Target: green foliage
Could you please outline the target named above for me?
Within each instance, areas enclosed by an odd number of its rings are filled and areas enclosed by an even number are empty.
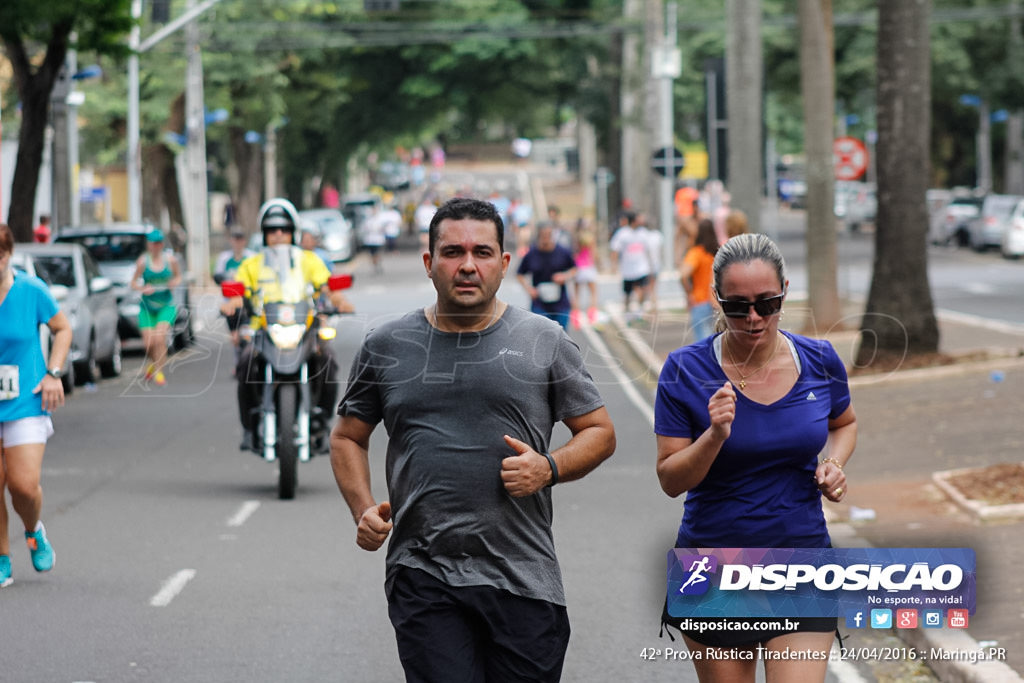
[[[130,26],[130,0],[4,0],[0,5],[0,37],[7,41],[22,41],[26,44],[48,44],[56,31],[70,27],[78,33],[77,46],[79,50],[93,50],[108,54],[124,50],[123,36]]]
[[[602,145],[617,132],[613,103],[620,66],[614,59],[616,42],[633,27],[623,26],[621,0],[404,0],[399,12],[366,14],[361,0],[224,0],[201,19],[207,108],[227,108],[231,120],[206,130],[215,166],[223,170],[229,163],[228,131],[263,131],[281,123],[279,153],[292,186],[314,175],[340,178],[350,157],[376,151],[388,156],[396,145],[428,144],[441,133],[449,140],[481,141],[546,135],[573,115],[583,115],[595,124]],[[1024,73],[1018,67],[1023,49],[1010,40],[1006,18],[994,16],[933,22],[933,160],[951,182],[967,178],[973,161],[972,140],[978,114],[957,102],[962,93],[982,94],[995,108],[1024,106]],[[84,23],[78,26],[81,64],[97,61],[105,68],[102,82],[80,84],[88,99],[82,109],[83,162],[123,159],[125,104],[123,39],[129,0],[6,0],[0,3],[0,35],[16,32],[38,42],[46,39],[45,25],[75,9],[83,10]],[[766,129],[780,153],[799,153],[803,148],[796,0],[763,0]],[[725,3],[678,0],[679,40],[684,71],[674,83],[676,137],[682,145],[706,139],[704,63],[725,53]],[[836,113],[859,116],[848,132],[861,138],[874,129],[876,0],[835,0]],[[184,89],[184,40],[179,32],[141,57],[143,142],[161,141],[171,119],[171,105]],[[934,0],[936,10],[967,7],[996,12],[1007,5],[1003,0]],[[114,56],[89,57],[89,49],[112,50]],[[185,0],[173,1],[171,16],[184,12]],[[143,36],[157,30],[143,17]]]

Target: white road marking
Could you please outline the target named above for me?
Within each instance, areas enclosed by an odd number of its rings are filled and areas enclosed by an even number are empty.
[[[238,527],[244,524],[247,520],[260,506],[260,501],[250,500],[244,502],[232,517],[227,520],[227,526],[232,527]]]
[[[196,570],[192,569],[183,569],[172,576],[162,584],[161,589],[150,599],[150,605],[156,607],[165,607],[183,590],[185,586],[196,574]]]
[[[944,319],[969,325],[973,325],[997,332],[1012,334],[1024,334],[1024,324],[986,318],[976,315],[945,309],[937,309],[936,314],[940,319]]]
[[[628,398],[637,408],[648,422],[649,424],[654,425],[654,412],[652,407],[643,397],[635,387],[633,382],[620,367],[617,359],[603,341],[598,333],[589,326],[585,326],[580,329],[587,338],[591,346],[595,348],[600,355],[608,361],[606,366],[615,378]]]
[[[994,286],[988,283],[978,282],[970,282],[962,285],[962,289],[967,292],[974,295],[982,295],[982,296],[994,294],[997,290]]]

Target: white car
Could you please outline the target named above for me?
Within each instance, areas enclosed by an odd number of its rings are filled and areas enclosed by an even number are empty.
[[[977,251],[983,251],[991,247],[1001,247],[1004,233],[1009,229],[1011,213],[1013,209],[1024,197],[1013,195],[1005,195],[989,194],[984,200],[979,215],[970,221],[968,225],[969,241],[971,248]]]
[[[36,270],[44,274],[52,292],[69,319],[72,329],[71,359],[75,367],[74,373],[76,381],[81,384],[97,382],[100,374],[104,377],[115,377],[121,373],[122,365],[121,341],[117,333],[118,319],[118,307],[113,282],[102,274],[88,251],[79,244],[54,243],[50,244],[21,244],[17,250],[32,256]]]
[[[1024,200],[1020,200],[1014,207],[1011,213],[1007,228],[1002,236],[1001,246],[1000,244],[1002,255],[1007,258],[1020,258],[1024,253]]]
[[[16,249],[12,255],[11,265],[15,268],[33,276],[39,277],[50,286],[51,284],[44,273],[36,269],[34,260],[31,255]],[[70,395],[73,391],[75,384],[74,366],[71,360],[71,353],[66,357],[61,377],[65,395]],[[49,359],[52,337],[52,333],[46,324],[40,324],[40,343],[44,359]],[[59,306],[64,310],[66,297],[61,291],[54,292],[51,287],[51,294],[54,294]],[[60,294],[60,299],[55,295]]]
[[[342,262],[350,260],[355,254],[358,248],[357,236],[351,224],[338,209],[312,209],[298,212],[301,219],[314,222],[320,228],[320,245],[327,253],[332,262]]]

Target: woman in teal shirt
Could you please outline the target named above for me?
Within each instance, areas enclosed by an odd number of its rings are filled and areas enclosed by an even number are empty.
[[[12,576],[5,491],[10,492],[14,508],[24,523],[26,540],[35,570],[42,572],[53,568],[55,556],[40,518],[42,500],[41,469],[46,442],[54,430],[48,411],[63,405],[64,397],[60,375],[71,344],[71,327],[65,315],[58,308],[45,283],[37,278],[14,270],[11,265],[14,243],[12,231],[6,224],[0,223],[0,589],[12,583]],[[47,324],[54,335],[49,358],[43,358],[39,334],[39,324]]]
[[[167,382],[163,370],[167,356],[167,338],[176,318],[176,308],[173,301],[172,289],[181,282],[180,266],[172,253],[164,250],[164,237],[162,231],[154,228],[147,236],[147,252],[138,258],[132,281],[132,288],[142,293],[139,315],[139,326],[148,360],[145,379],[152,380],[161,387]]]

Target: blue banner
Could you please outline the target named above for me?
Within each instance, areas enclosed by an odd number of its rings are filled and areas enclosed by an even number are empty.
[[[976,589],[976,559],[974,551],[968,548],[839,548],[817,549],[795,548],[675,548],[668,552],[667,591],[668,613],[674,617],[833,617],[851,613],[898,609],[975,611]]]

